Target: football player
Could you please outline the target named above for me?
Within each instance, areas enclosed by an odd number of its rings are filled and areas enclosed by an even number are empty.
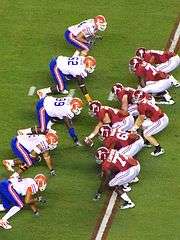
[[[144,145],[144,141],[142,137],[139,134],[135,133],[125,132],[120,129],[122,128],[112,128],[108,125],[104,125],[100,128],[99,133],[100,137],[103,141],[103,146],[109,149],[117,149],[120,154],[128,156],[134,156],[142,149]]]
[[[58,56],[57,58],[53,58],[50,63],[50,71],[55,83],[52,87],[45,88],[43,89],[38,89],[37,93],[40,99],[50,93],[55,94],[60,93],[64,94],[68,94],[67,85],[67,81],[69,80],[76,79],[81,91],[88,102],[92,100],[85,85],[85,80],[88,75],[94,71],[96,66],[96,62],[95,58],[91,56],[83,57],[82,56],[76,57],[72,57]]]
[[[39,196],[38,192],[40,191],[44,191],[46,189],[47,183],[47,179],[43,174],[39,174],[34,177],[34,179],[32,178],[23,178],[22,180],[16,172],[13,176],[8,179],[4,179],[0,181],[0,200],[1,202],[0,207],[0,211],[7,211],[7,212],[0,220],[0,227],[6,230],[8,230],[12,228],[12,227],[9,223],[9,219],[22,209],[25,205],[29,205],[33,212],[35,216],[39,216],[39,211],[37,205],[38,202],[44,203],[47,201],[41,197],[43,196]]]
[[[83,102],[80,98],[76,98],[68,97],[57,98],[50,96],[46,96],[46,97],[39,100],[36,104],[36,110],[38,121],[38,127],[34,129],[34,128],[23,129],[19,130],[20,135],[21,134],[28,133],[45,133],[47,130],[54,131],[51,127],[55,122],[64,121],[65,124],[68,129],[69,136],[71,137],[76,145],[79,146],[81,145],[78,139],[77,135],[73,126],[72,119],[73,119],[75,115],[79,115],[81,112],[83,106]]]
[[[19,135],[13,138],[11,142],[11,147],[12,151],[17,158],[18,159],[15,159],[3,160],[3,164],[8,171],[14,172],[14,167],[19,167],[18,171],[16,171],[20,174],[25,171],[36,163],[42,158],[40,156],[41,154],[46,163],[50,171],[50,175],[54,176],[56,173],[53,167],[53,164],[52,159],[50,155],[50,150],[52,150],[56,148],[58,144],[58,138],[57,134],[49,132],[48,131],[45,135],[43,134],[30,134],[32,135],[27,134]]]
[[[118,83],[114,84],[111,91],[113,91],[112,92],[121,104],[121,109],[125,111],[128,111],[130,115],[134,116],[134,117],[138,115],[137,106],[137,104],[133,103],[132,100],[132,96],[136,89],[129,87],[124,87],[121,83]],[[146,93],[146,96],[149,101],[154,102],[155,102],[155,100],[151,94]]]
[[[99,121],[98,123],[91,134],[84,139],[84,142],[88,145],[93,145],[92,140],[98,133],[100,128],[105,124],[109,124],[114,128],[118,127],[121,128],[122,131],[126,131],[130,129],[133,125],[134,124],[134,120],[133,116],[129,115],[128,112],[120,109],[117,109],[106,106],[102,106],[101,102],[97,100],[93,100],[89,105],[90,113],[91,116],[95,116],[98,120]]]
[[[176,81],[173,76],[161,71],[158,71],[154,66],[149,63],[147,63],[140,58],[138,57],[134,57],[130,60],[129,64],[129,68],[131,72],[135,72],[133,73],[138,77],[140,86],[142,91],[149,93],[162,96],[164,100],[159,103],[166,104],[174,104],[174,101],[166,90],[170,88]]]
[[[168,73],[172,71],[180,65],[180,58],[177,53],[176,55],[174,52],[168,51],[153,50],[149,50],[143,47],[136,49],[136,56],[137,56],[144,60],[144,61],[156,66],[156,68],[158,71],[162,71],[166,73]],[[174,84],[176,88],[180,86],[180,84],[177,80],[177,83]]]
[[[93,44],[96,38],[101,38],[101,36],[97,36],[98,31],[105,31],[107,26],[107,23],[105,17],[102,15],[98,15],[92,19],[88,19],[83,21],[78,24],[68,27],[68,28],[65,32],[64,36],[66,41],[70,44],[74,46],[76,50],[73,56],[79,56],[79,55],[83,56],[87,56],[89,51]]]
[[[163,148],[161,147],[159,142],[155,139],[154,135],[166,128],[169,122],[168,116],[157,106],[148,102],[144,96],[141,91],[137,90],[136,91],[133,96],[133,101],[137,103],[138,107],[139,115],[132,129],[130,130],[135,131],[141,127],[142,127],[143,131],[143,137],[151,144],[155,147],[155,150],[150,154],[154,156],[159,156],[165,152]]]
[[[100,199],[102,193],[108,188],[115,189],[120,198],[124,202],[122,206],[121,205],[121,209],[124,209],[133,208],[135,205],[131,200],[127,194],[127,193],[123,191],[123,185],[125,185],[132,181],[139,175],[140,169],[140,165],[138,161],[132,157],[128,157],[123,155],[120,155],[118,151],[114,149],[110,150],[104,147],[101,147],[97,149],[96,156],[96,160],[98,164],[101,164],[102,174],[102,178],[101,183],[95,195],[94,201]]]

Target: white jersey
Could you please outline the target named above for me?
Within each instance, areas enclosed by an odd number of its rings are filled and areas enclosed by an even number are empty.
[[[77,57],[70,57],[58,56],[56,61],[57,65],[57,67],[63,74],[68,75],[72,75],[73,77],[77,77],[79,76],[83,78],[87,77],[87,73],[85,69],[84,59],[86,58],[81,56]]]
[[[16,191],[16,192],[22,196],[25,196],[27,192],[27,189],[30,188],[31,188],[32,195],[33,194],[34,194],[38,192],[38,187],[35,181],[33,180],[35,179],[29,178],[20,179],[18,178],[11,178],[8,180],[12,183],[13,187]]]
[[[91,36],[94,36],[97,30],[96,29],[95,22],[94,24],[94,19],[90,19],[83,21],[78,24],[74,25],[69,27],[68,30],[75,36],[76,36],[80,33],[82,32],[84,34],[85,38],[87,38]]]
[[[47,143],[45,135],[41,134],[37,135],[39,134],[29,135],[24,134],[22,135],[18,135],[17,138],[19,144],[20,144],[30,152],[33,150],[38,148],[38,153],[36,149],[36,152],[39,154],[44,152],[50,150],[48,143]]]
[[[43,104],[45,109],[47,113],[50,117],[55,117],[59,119],[64,119],[62,118],[67,117],[71,119],[74,117],[74,113],[71,110],[70,106],[70,102],[72,99],[72,97],[67,97],[57,98],[50,96],[46,96],[44,100],[44,104]]]

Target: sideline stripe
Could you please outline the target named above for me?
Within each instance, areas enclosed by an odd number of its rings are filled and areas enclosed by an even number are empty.
[[[117,196],[117,194],[114,190],[109,201],[107,208],[100,226],[97,233],[95,240],[102,240],[102,238],[104,234],[105,230],[107,226],[107,224],[109,220],[111,215],[116,202]]]
[[[36,87],[35,86],[31,86],[29,89],[28,94],[28,96],[33,96],[36,89]]]
[[[174,37],[172,40],[169,50],[172,51],[174,51],[179,41],[180,37],[180,21],[178,25],[178,26],[175,32]]]

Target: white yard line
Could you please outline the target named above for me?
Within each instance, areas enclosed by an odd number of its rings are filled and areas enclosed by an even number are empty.
[[[28,96],[33,96],[35,92],[36,88],[35,86],[31,86],[29,89],[28,94]]]
[[[171,44],[169,48],[170,51],[174,51],[179,40],[180,36],[180,21],[179,24],[176,30],[172,40]]]
[[[97,233],[95,240],[101,240],[103,236],[105,230],[110,217],[111,217],[112,212],[115,204],[116,203],[117,195],[117,194],[114,190],[109,201],[107,208],[100,226]]]
[[[107,100],[112,101],[113,100],[115,95],[113,94],[115,93],[110,92],[108,96]]]

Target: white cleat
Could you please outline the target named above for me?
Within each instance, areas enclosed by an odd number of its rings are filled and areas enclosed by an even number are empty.
[[[120,209],[122,209],[122,210],[135,207],[135,204],[132,202],[126,202],[122,205],[121,205]]]
[[[139,182],[139,178],[137,177],[136,177],[129,183],[135,183]]]
[[[155,150],[154,152],[151,152],[152,157],[153,156],[157,156],[161,155],[165,153],[165,150],[162,148],[161,147],[160,151]]]
[[[123,191],[126,192],[130,192],[131,191],[131,187],[127,184],[128,185],[123,185]]]
[[[0,227],[6,230],[8,230],[12,228],[12,227],[9,223],[9,222],[2,219],[0,219]]]
[[[10,162],[14,160],[3,160],[3,165],[8,171],[13,172],[14,172],[13,166],[14,165]]]
[[[172,99],[171,99],[167,101],[156,101],[155,104],[164,105],[162,104],[167,105],[172,105],[176,102]]]
[[[173,86],[177,88],[180,87],[180,83],[178,82],[173,85]]]
[[[64,89],[64,90],[59,93],[61,93],[65,95],[66,95],[70,92],[68,90]]]

